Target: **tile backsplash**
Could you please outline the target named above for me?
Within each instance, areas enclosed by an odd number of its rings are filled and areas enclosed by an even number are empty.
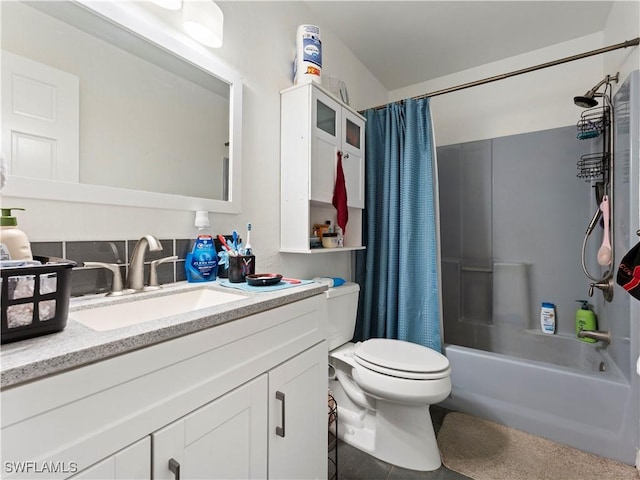
[[[73,269],[71,277],[71,296],[79,296],[98,293],[105,293],[110,292],[113,278],[111,271],[103,268],[91,268],[82,266],[84,262],[93,261],[120,265],[123,282],[125,283],[130,257],[138,240],[121,240],[107,241],[75,241],[53,242],[32,242],[31,247],[33,254],[39,256],[52,256],[74,261],[79,265]],[[160,285],[185,280],[184,263],[191,244],[191,239],[159,239],[164,250],[156,252],[147,251],[145,258],[145,284],[148,284],[149,265],[151,261],[175,255],[179,256],[177,260],[158,265],[158,277]]]

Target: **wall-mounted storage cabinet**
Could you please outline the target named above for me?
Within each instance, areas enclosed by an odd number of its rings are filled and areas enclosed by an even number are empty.
[[[364,171],[365,165],[364,131],[365,119],[354,110],[337,100],[321,87],[313,83],[292,87],[281,92],[281,252],[324,253],[365,248],[362,245],[362,211],[365,199]],[[309,240],[314,224],[322,224],[327,220],[336,225],[336,211],[332,204],[335,183],[338,153],[342,153],[342,166],[345,178],[349,219],[344,237],[344,247],[332,249],[310,249]]]

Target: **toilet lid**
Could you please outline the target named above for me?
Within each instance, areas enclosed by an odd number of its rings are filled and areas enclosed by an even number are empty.
[[[415,379],[438,379],[449,375],[449,361],[445,356],[427,347],[404,341],[389,339],[371,339],[357,345],[354,354],[354,360],[363,366],[377,372],[402,378]]]

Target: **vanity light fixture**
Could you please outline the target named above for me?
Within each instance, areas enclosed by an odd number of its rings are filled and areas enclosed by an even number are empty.
[[[190,36],[195,40],[209,47],[218,48],[222,46],[223,38],[223,12],[212,0],[184,0],[183,4],[182,15],[183,25],[186,32]]]
[[[151,0],[151,2],[163,8],[170,10],[174,10],[176,11],[181,9],[182,7],[182,0]]]

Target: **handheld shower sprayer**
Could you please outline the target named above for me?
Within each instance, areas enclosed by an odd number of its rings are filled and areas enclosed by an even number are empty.
[[[597,223],[600,219],[602,215],[602,210],[598,207],[591,220],[586,230],[585,235],[588,236],[592,233]]]

